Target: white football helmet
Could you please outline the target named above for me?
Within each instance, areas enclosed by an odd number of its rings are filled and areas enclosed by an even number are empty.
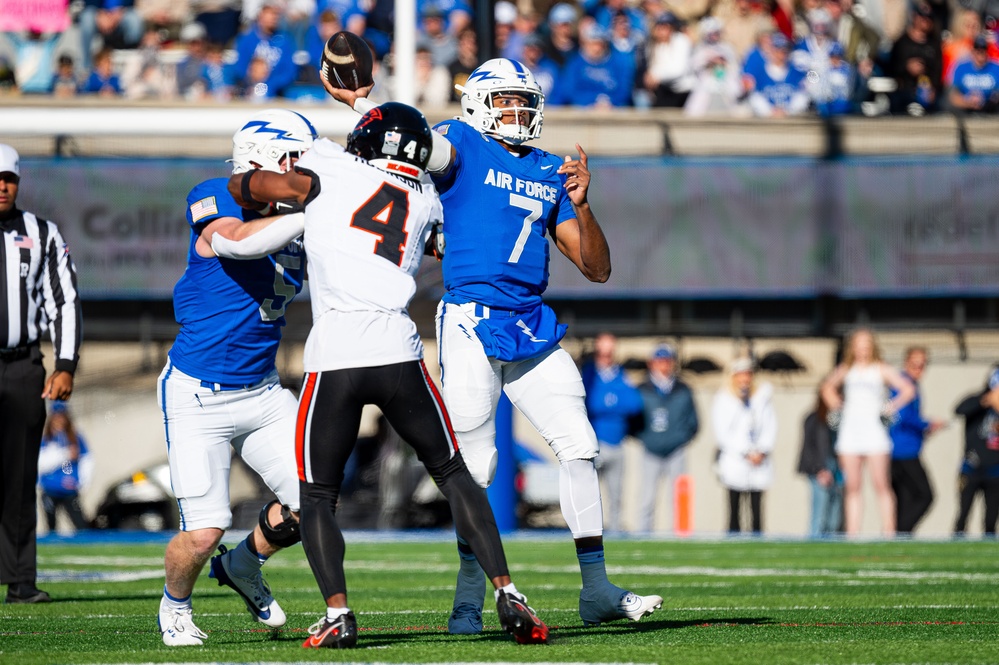
[[[301,114],[285,109],[270,109],[258,113],[233,135],[233,151],[231,160],[226,160],[233,164],[233,174],[246,172],[257,168],[280,173],[286,170],[281,167],[282,160],[286,157],[297,157],[309,149],[318,136],[312,124]]]
[[[455,86],[461,94],[461,105],[465,121],[480,132],[512,145],[518,145],[540,137],[543,121],[544,94],[532,73],[518,61],[503,58],[487,60],[470,74],[464,86],[460,85]],[[520,114],[516,123],[504,124],[500,119],[504,110],[493,107],[493,96],[504,93],[510,93],[525,96],[528,101],[523,110],[529,114],[526,124],[520,122]]]

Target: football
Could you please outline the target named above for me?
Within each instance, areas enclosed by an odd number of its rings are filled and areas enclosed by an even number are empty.
[[[321,71],[332,86],[352,90],[372,84],[373,56],[370,48],[362,38],[350,32],[340,31],[328,39],[324,47],[321,62]]]

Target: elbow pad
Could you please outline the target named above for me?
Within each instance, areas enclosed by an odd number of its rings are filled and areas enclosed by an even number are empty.
[[[303,233],[305,217],[304,213],[295,213],[276,218],[274,222],[263,229],[238,241],[227,238],[218,233],[213,234],[211,245],[217,256],[226,258],[243,260],[261,258],[282,249]]]

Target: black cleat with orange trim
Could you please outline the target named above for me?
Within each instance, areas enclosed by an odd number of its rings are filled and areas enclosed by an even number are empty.
[[[354,648],[357,643],[358,630],[355,616],[353,611],[349,611],[332,620],[324,616],[309,628],[310,635],[302,644],[302,648]]]
[[[526,603],[526,598],[521,595],[512,595],[500,590],[496,603],[500,624],[505,631],[513,635],[517,644],[548,644],[549,629]]]

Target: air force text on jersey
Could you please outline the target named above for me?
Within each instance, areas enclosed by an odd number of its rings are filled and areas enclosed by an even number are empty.
[[[508,173],[490,168],[485,176],[483,184],[507,190],[512,192],[552,203],[556,203],[559,192],[557,188],[547,184],[515,177]],[[546,165],[549,169],[554,165]]]

